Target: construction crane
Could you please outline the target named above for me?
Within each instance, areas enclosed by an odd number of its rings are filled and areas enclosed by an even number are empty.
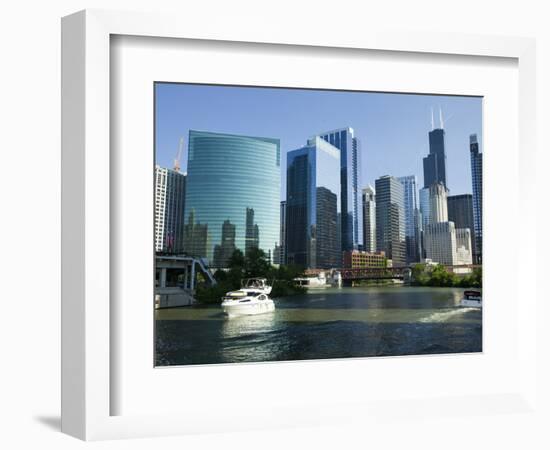
[[[184,139],[182,136],[180,139],[179,147],[178,151],[174,160],[174,171],[179,172],[180,170],[180,161],[183,149],[184,143]]]

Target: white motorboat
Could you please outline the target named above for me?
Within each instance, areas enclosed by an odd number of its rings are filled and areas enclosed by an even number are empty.
[[[320,272],[317,276],[311,277],[302,277],[294,278],[294,283],[298,286],[304,287],[309,289],[318,288],[326,288],[331,286],[327,281],[326,276],[324,272]]]
[[[241,289],[228,292],[222,299],[222,311],[230,317],[246,315],[252,315],[265,313],[274,311],[275,307],[273,300],[269,297],[272,287],[268,285],[266,278],[252,278],[243,280]]]
[[[467,307],[482,308],[482,299],[481,292],[479,291],[465,291],[464,293],[464,297],[462,298],[460,302],[460,306]]]

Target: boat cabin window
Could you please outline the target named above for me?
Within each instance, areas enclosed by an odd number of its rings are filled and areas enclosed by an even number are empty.
[[[258,279],[248,279],[250,280],[246,280],[245,284],[247,287],[258,288],[263,288],[265,285],[264,280]]]

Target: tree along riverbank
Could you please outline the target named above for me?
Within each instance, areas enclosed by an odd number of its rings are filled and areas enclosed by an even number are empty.
[[[214,275],[217,284],[213,286],[207,286],[202,284],[197,287],[195,298],[199,303],[208,304],[218,304],[226,293],[240,288],[242,279],[259,277],[267,279],[269,284],[272,284],[272,288],[271,297],[278,297],[295,295],[306,293],[308,289],[294,285],[293,278],[304,276],[304,271],[301,267],[292,265],[275,267],[269,261],[264,251],[257,248],[252,248],[245,254],[238,249],[234,251],[229,261],[227,270],[217,270]]]
[[[475,268],[472,273],[463,275],[448,272],[443,266],[439,265],[432,266],[424,264],[417,264],[412,267],[412,280],[411,285],[416,286],[451,287],[474,288],[482,288],[482,268]]]

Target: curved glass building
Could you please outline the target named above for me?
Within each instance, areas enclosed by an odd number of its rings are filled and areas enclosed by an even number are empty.
[[[184,251],[189,255],[207,258],[210,265],[214,267],[226,267],[233,250],[239,249],[244,253],[254,247],[262,249],[272,259],[275,247],[279,245],[280,225],[280,141],[276,139],[189,130],[187,181],[185,203]]]

